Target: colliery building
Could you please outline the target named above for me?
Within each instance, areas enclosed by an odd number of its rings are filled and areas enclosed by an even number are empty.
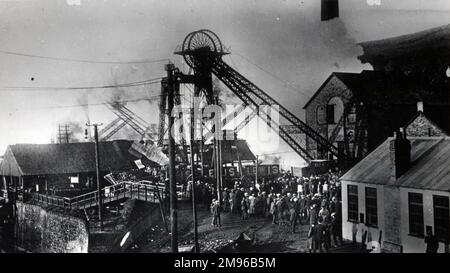
[[[326,80],[304,107],[305,111],[306,123],[335,145],[350,158],[357,162],[381,144],[387,137],[392,136],[393,131],[416,117],[418,106],[422,112],[447,134],[450,130],[450,81],[446,73],[449,61],[450,44],[448,38],[450,31],[450,25],[426,31],[385,40],[362,43],[364,54],[359,57],[364,63],[370,63],[376,71],[363,71],[359,73],[332,73]],[[327,152],[306,136],[306,149],[318,158],[327,158]],[[430,127],[430,136],[434,133]]]
[[[95,150],[94,143],[89,142],[85,143],[45,144],[21,144],[11,145],[7,147],[3,160],[0,165],[0,172],[4,182],[8,184],[13,188],[24,189],[35,192],[44,193],[50,193],[59,192],[62,196],[68,192],[74,192],[79,193],[84,190],[91,190],[96,188],[96,175]],[[135,161],[139,160],[150,167],[156,164],[135,152],[129,153],[133,142],[126,140],[117,140],[107,142],[99,142],[100,176],[102,185],[108,183],[103,177],[107,174],[113,172],[136,170],[137,168]]]

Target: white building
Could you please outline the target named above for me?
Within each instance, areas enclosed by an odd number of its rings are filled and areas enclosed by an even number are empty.
[[[388,252],[425,252],[426,246],[424,239],[427,229],[431,228],[440,241],[438,252],[448,252],[448,240],[450,236],[450,212],[449,208],[450,192],[450,137],[406,137],[404,132],[388,139],[345,174],[341,177],[342,185],[342,209],[343,235],[344,239],[360,242],[365,238],[365,243],[373,242],[369,245],[376,246],[379,242],[382,250]]]

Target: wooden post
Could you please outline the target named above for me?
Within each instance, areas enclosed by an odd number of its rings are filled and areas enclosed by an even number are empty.
[[[222,153],[222,139],[219,139],[218,144],[218,158],[219,174],[219,186],[218,190],[219,194],[219,203],[222,204],[222,197],[223,179],[223,172]]]
[[[174,92],[175,88],[174,69],[174,64],[168,64],[164,67],[167,72],[168,108],[168,125],[169,147],[169,179],[170,201],[170,209],[171,231],[171,248],[173,253],[178,253],[178,234],[177,227],[178,225],[177,210],[176,177],[175,166],[175,143],[172,132],[174,123],[174,118],[172,115],[174,104]]]
[[[98,213],[100,225],[100,229],[102,230],[103,229],[102,204],[102,190],[100,182],[100,156],[99,152],[98,133],[98,126],[102,124],[85,124],[88,126],[93,126],[94,128],[94,137],[95,157],[95,167],[96,171],[97,189],[97,199]]]
[[[257,154],[256,159],[256,168],[255,177],[254,188],[256,188],[256,184],[258,179],[258,174],[259,170],[258,172],[259,166],[259,161],[258,163],[259,159],[259,157]]]
[[[204,172],[204,149],[203,145],[204,141],[203,132],[203,118],[201,115],[200,120],[201,124],[200,129],[200,149],[200,155],[201,173],[201,178],[203,179],[205,175]]]
[[[145,200],[147,203],[147,185],[145,185]]]
[[[191,190],[192,202],[193,212],[194,234],[194,243],[195,253],[199,253],[200,251],[198,241],[198,234],[197,213],[196,203],[195,188],[195,172],[194,151],[194,137],[195,139],[194,130],[195,125],[194,114],[194,110],[195,104],[194,106],[195,98],[194,96],[191,111],[191,127],[190,142],[191,164],[191,177],[192,183]]]

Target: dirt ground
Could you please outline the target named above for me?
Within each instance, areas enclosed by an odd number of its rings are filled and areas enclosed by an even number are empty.
[[[258,218],[250,219],[245,221],[241,220],[239,215],[235,215],[228,212],[221,215],[222,227],[215,227],[211,225],[211,214],[206,208],[201,205],[198,208],[198,235],[201,252],[251,252],[262,253],[266,252],[273,253],[288,253],[302,253],[307,252],[307,236],[309,228],[308,224],[297,226],[296,233],[292,233],[290,225],[284,225],[272,224],[271,219],[267,218]],[[166,230],[163,224],[151,227],[148,232],[136,241],[128,252],[170,252],[170,235]],[[193,222],[192,207],[188,202],[179,204],[178,222],[179,232],[179,244],[181,251],[184,247],[188,248],[193,245]],[[330,252],[360,252],[356,246],[346,245],[338,248],[333,248]],[[252,239],[252,243],[244,244],[240,244],[238,248],[233,243],[243,232],[248,239]]]

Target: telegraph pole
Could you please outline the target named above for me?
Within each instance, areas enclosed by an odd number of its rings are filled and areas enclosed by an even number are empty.
[[[90,126],[94,127],[94,136],[95,150],[96,170],[97,188],[98,200],[98,213],[100,225],[100,230],[103,230],[102,199],[102,191],[100,183],[100,156],[99,152],[98,135],[98,126],[101,126],[102,124],[92,124],[87,123],[86,126]],[[87,131],[86,129],[85,136],[86,137],[88,137]]]
[[[260,156],[256,155],[256,166],[255,179],[254,186],[256,189],[256,185],[258,180],[258,169],[259,165],[258,161],[259,157]]]
[[[194,145],[194,130],[195,120],[194,113],[195,101],[195,97],[194,95],[191,111],[191,121],[190,142],[191,164],[191,172],[192,186],[191,190],[192,198],[193,213],[194,229],[194,247],[195,253],[199,253],[200,251],[199,245],[198,242],[198,236],[197,217],[196,198],[195,193],[196,189],[195,188],[195,178]]]
[[[219,128],[218,129],[215,125],[214,128],[214,135],[216,136],[214,139],[215,155],[216,169],[215,171],[216,175],[217,191],[217,195],[219,203],[221,204],[222,200],[221,184],[222,176],[221,155],[221,147],[220,143],[223,132],[222,131],[218,132]],[[215,98],[216,105],[219,105],[218,97]],[[217,113],[215,113],[215,119],[217,119]]]
[[[67,123],[65,126],[65,137],[66,143],[69,143],[69,129]]]
[[[201,173],[201,178],[203,179],[205,175],[204,172],[204,149],[203,145],[204,141],[203,134],[203,118],[201,115],[200,120],[201,124],[200,129],[200,149],[200,155]]]
[[[177,199],[176,188],[175,165],[175,141],[173,137],[173,132],[174,118],[172,115],[174,104],[174,87],[175,83],[174,74],[174,64],[168,64],[164,67],[167,72],[168,89],[167,87],[168,95],[168,125],[169,147],[169,180],[170,202],[170,208],[171,230],[171,247],[173,253],[178,253],[178,246],[177,217]]]

